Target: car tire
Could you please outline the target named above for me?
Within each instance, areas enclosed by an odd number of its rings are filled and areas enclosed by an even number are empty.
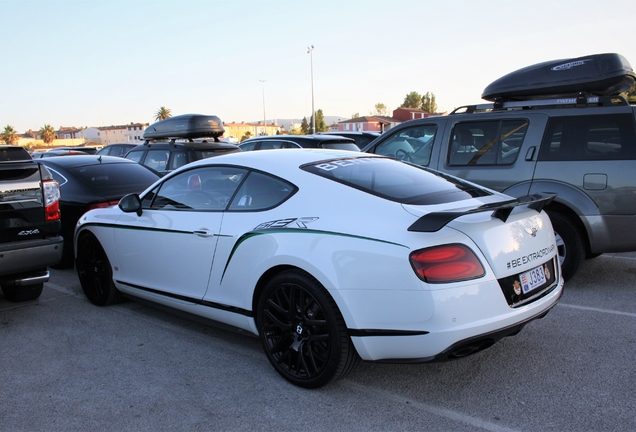
[[[562,213],[551,211],[547,211],[551,221],[556,237],[559,261],[561,262],[562,275],[565,281],[569,280],[574,275],[585,258],[586,253],[582,238],[582,234],[573,221]]]
[[[304,388],[316,388],[345,377],[356,367],[360,359],[350,339],[345,322],[334,301],[325,289],[312,277],[301,271],[290,270],[278,274],[269,281],[260,296],[257,309],[257,326],[264,351],[276,371],[289,382]]]
[[[2,286],[2,290],[4,295],[6,299],[12,302],[21,302],[34,300],[40,297],[43,290],[43,282],[38,284],[29,285],[23,286]]]
[[[78,240],[76,267],[81,286],[87,298],[94,304],[100,306],[106,306],[115,303],[119,300],[121,295],[113,283],[112,272],[112,267],[104,250],[100,243],[94,235],[90,233],[85,233]]]

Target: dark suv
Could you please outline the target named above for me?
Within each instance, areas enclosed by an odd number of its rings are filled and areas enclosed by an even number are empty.
[[[572,277],[583,260],[602,253],[636,251],[636,108],[617,94],[627,89],[634,83],[634,72],[624,58],[615,54],[602,54],[583,58],[548,62],[509,74],[487,87],[487,99],[493,98],[494,103],[462,107],[449,115],[409,121],[386,132],[363,151],[394,157],[441,171],[516,197],[542,192],[557,194],[553,202],[546,207],[556,234],[563,274],[566,279]],[[554,85],[544,97],[541,89],[528,89],[532,84],[532,78],[540,72],[544,74],[536,79]],[[545,76],[563,81],[563,86],[548,80]],[[519,87],[517,92],[507,86],[515,84]],[[573,86],[564,82],[581,81]],[[582,92],[572,92],[576,88],[584,88]],[[588,83],[593,78],[601,84]]]
[[[275,135],[271,136],[262,136],[251,138],[242,142],[239,146],[243,151],[272,149],[289,148],[324,148],[345,150],[360,151],[360,148],[356,145],[354,140],[340,136],[324,135]]]
[[[327,132],[317,132],[317,135],[335,135],[353,139],[358,147],[362,150],[364,148],[381,135],[381,134],[377,132],[363,131],[331,131]]]
[[[228,143],[220,142],[219,138],[224,132],[221,121],[215,116],[211,116],[195,114],[189,114],[172,117],[155,123],[149,126],[144,132],[145,143],[135,147],[128,152],[125,157],[148,167],[162,176],[190,162],[223,154],[242,151],[237,145]]]

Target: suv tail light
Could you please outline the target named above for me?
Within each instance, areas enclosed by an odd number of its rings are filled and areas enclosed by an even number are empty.
[[[61,216],[60,207],[60,200],[61,196],[59,183],[54,180],[44,180],[43,183],[44,197],[45,211],[45,215],[46,221],[55,221],[60,220]]]
[[[484,275],[485,271],[481,263],[473,251],[464,245],[460,244],[451,244],[422,249],[412,252],[409,257],[410,262],[418,277],[424,281],[430,283],[446,283],[478,278]]]

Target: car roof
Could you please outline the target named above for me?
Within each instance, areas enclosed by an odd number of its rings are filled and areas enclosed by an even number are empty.
[[[271,135],[267,136],[263,136],[255,137],[244,140],[241,144],[249,141],[266,140],[277,140],[300,141],[304,140],[325,141],[341,141],[354,142],[349,138],[340,136],[326,135]]]
[[[386,158],[386,157],[368,153],[354,152],[347,150],[341,150],[317,148],[304,148],[300,149],[278,149],[275,151],[255,151],[232,153],[225,154],[212,158],[205,159],[193,162],[187,165],[188,168],[199,166],[212,165],[222,165],[227,164],[243,166],[259,170],[283,177],[291,173],[294,169],[306,164],[316,163],[322,161],[330,161],[336,159],[346,159],[372,157]],[[174,171],[175,173],[183,170],[183,167]]]
[[[160,142],[151,142],[137,145],[129,151],[143,150],[152,148],[157,149],[174,149],[181,148],[199,150],[237,149],[239,149],[238,145],[225,142],[217,142],[213,141],[205,142],[196,141],[192,142],[183,142],[179,141],[171,142]]]
[[[37,159],[37,162],[41,162],[47,165],[54,165],[66,168],[70,168],[89,165],[98,164],[123,163],[138,164],[135,162],[121,157],[101,155],[64,155],[51,158],[45,158]]]

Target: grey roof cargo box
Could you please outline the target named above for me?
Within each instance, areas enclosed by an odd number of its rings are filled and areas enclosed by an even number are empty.
[[[144,131],[144,140],[169,139],[190,139],[208,137],[218,138],[223,135],[225,131],[221,120],[216,116],[212,115],[190,114],[186,114],[168,118],[152,124]]]
[[[621,55],[613,53],[591,55],[577,58],[556,60],[536,64],[512,72],[496,80],[487,86],[482,94],[482,98],[489,101],[502,100],[523,100],[543,98],[547,96],[555,97],[576,95],[580,92],[588,93],[599,96],[607,96],[616,95],[629,89],[634,83],[636,75],[628,61]]]

